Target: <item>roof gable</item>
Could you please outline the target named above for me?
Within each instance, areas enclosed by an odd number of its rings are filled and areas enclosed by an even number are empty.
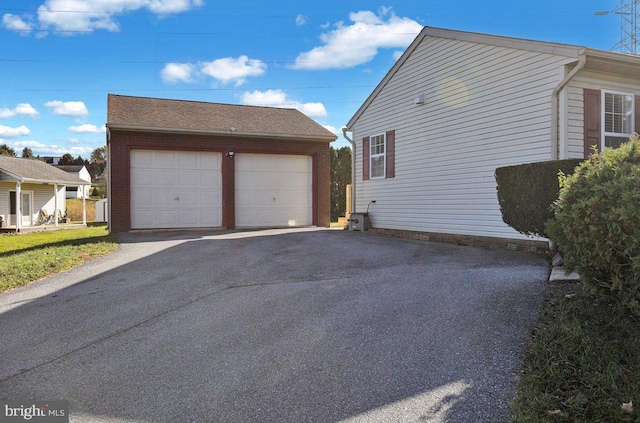
[[[581,56],[586,55],[591,58],[587,63],[595,63],[600,60],[600,69],[616,69],[617,73],[626,74],[630,73],[629,69],[637,70],[640,63],[640,57],[636,56],[590,49],[580,46],[530,40],[484,34],[429,27],[425,27],[406,50],[349,121],[346,126],[349,131],[359,118],[382,90],[398,71],[426,37],[437,37],[470,42],[537,52],[555,55],[577,60]],[[603,60],[609,62],[608,68],[601,64]],[[626,73],[622,73],[621,69],[627,69]],[[615,61],[615,66],[610,65]]]
[[[108,94],[108,127],[114,129],[148,130],[224,134],[233,135],[307,139],[329,141],[334,141],[338,137],[296,109],[291,109],[237,105],[191,101],[125,96]]]
[[[87,182],[64,171],[56,168],[42,161],[36,159],[20,158],[5,156],[0,156],[0,174],[6,175],[7,179],[22,182],[55,183],[65,185],[87,185]]]

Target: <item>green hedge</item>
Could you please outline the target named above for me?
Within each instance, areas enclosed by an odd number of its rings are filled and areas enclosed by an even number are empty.
[[[527,235],[546,236],[545,225],[547,221],[553,217],[552,204],[556,201],[559,191],[559,184],[558,175],[560,171],[567,175],[571,175],[582,159],[561,160],[533,163],[497,168],[495,172],[498,198],[504,222],[519,232]]]
[[[578,272],[585,284],[598,293],[611,297],[640,317],[640,137],[636,134],[629,143],[622,144],[618,149],[606,148],[602,153],[594,154],[578,168],[572,176],[568,177],[555,206],[555,217],[547,223],[549,238],[556,242],[564,258],[565,269]]]

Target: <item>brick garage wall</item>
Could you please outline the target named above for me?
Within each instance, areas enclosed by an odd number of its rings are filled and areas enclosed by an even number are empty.
[[[228,229],[235,228],[234,192],[234,158],[226,156],[228,152],[243,153],[299,154],[311,156],[313,160],[314,199],[313,222],[315,226],[328,227],[330,223],[330,158],[328,142],[302,141],[282,139],[204,135],[173,133],[162,133],[114,130],[110,127],[110,160],[111,172],[110,176],[111,190],[110,204],[111,210],[111,231],[115,233],[130,231],[130,150],[135,149],[197,151],[218,152],[222,153],[223,199],[223,227]]]

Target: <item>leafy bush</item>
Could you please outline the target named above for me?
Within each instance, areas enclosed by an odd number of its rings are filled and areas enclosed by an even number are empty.
[[[554,216],[551,207],[559,194],[558,174],[559,170],[569,175],[582,160],[578,159],[570,159],[526,164],[497,168],[495,174],[497,185],[498,198],[504,222],[518,231],[526,235],[546,236],[545,231],[545,223]]]
[[[557,243],[565,261],[565,267],[570,271],[577,271],[592,290],[612,297],[635,313],[640,315],[640,139],[636,133],[629,142],[616,149],[605,149],[603,153],[593,155],[579,167],[573,175],[565,178],[558,201],[555,205],[555,218],[548,223],[547,232],[552,240]]]

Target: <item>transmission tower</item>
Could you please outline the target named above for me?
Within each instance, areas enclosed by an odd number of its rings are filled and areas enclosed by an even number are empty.
[[[608,11],[596,12],[595,15],[601,15],[616,14],[620,16],[621,20],[620,30],[621,36],[620,41],[610,50],[617,50],[624,53],[639,55],[638,44],[640,38],[639,25],[640,0],[621,0],[614,10]]]

